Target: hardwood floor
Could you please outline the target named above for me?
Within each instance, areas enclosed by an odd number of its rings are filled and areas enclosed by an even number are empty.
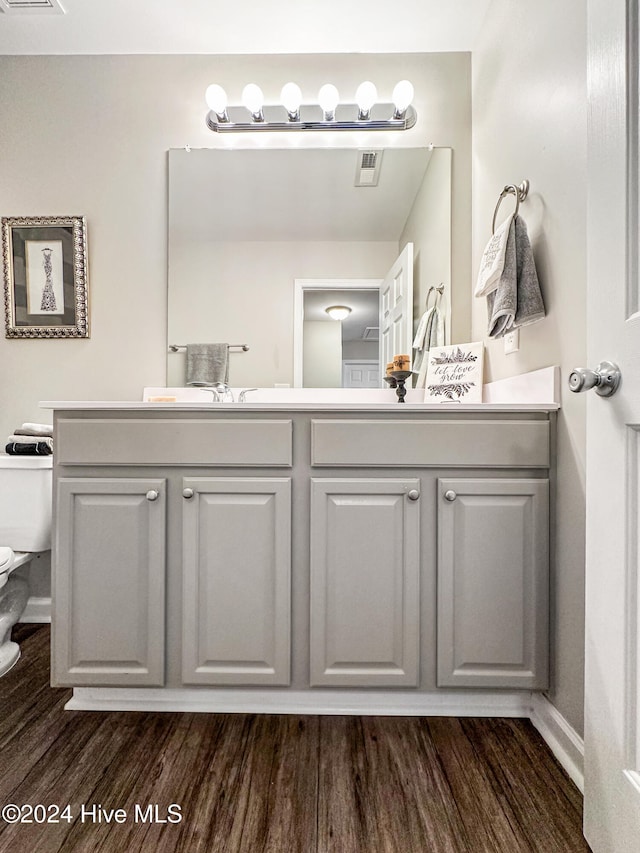
[[[526,853],[569,853],[589,850],[581,834],[581,797],[528,720],[486,719],[66,712],[62,709],[71,692],[48,687],[49,627],[22,625],[14,633],[24,652],[17,666],[0,681],[0,804],[69,806],[70,822],[10,824],[0,819],[0,850],[15,853],[139,853],[268,853]],[[180,805],[181,822],[155,822],[147,806],[157,806],[157,819],[175,816],[170,804]],[[114,809],[122,809],[123,823],[115,823]]]

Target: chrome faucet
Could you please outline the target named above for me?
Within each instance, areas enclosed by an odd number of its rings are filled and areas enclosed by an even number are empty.
[[[247,388],[249,389],[244,389],[239,393],[238,402],[240,403],[244,403],[246,399],[246,394],[253,391],[257,391],[259,389],[255,388]]]
[[[225,383],[218,383],[215,387],[203,386],[200,390],[205,391],[209,391],[212,393],[214,402],[235,402],[233,394],[229,385]]]

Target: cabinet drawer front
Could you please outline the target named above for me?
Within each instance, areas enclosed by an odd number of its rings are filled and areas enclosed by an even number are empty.
[[[56,454],[58,465],[93,465],[97,464],[130,465],[137,464],[290,466],[292,458],[292,421],[271,419],[253,420],[224,418],[214,420],[171,418],[161,419],[82,419],[61,418],[57,423]]]
[[[534,467],[549,467],[549,425],[548,421],[498,420],[487,421],[475,420],[420,420],[399,422],[395,420],[318,420],[312,420],[312,466],[385,466],[389,467],[414,466],[467,467],[473,466],[529,468]]]
[[[418,684],[419,598],[419,497],[420,481],[416,479],[357,478],[317,479],[311,481],[311,544],[310,681],[312,686],[409,687]]]

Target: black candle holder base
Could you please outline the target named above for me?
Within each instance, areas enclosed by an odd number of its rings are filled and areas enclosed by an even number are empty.
[[[398,397],[398,403],[404,403],[407,390],[405,386],[406,380],[412,375],[412,371],[408,370],[409,371],[391,371],[390,375],[396,382],[396,393]]]

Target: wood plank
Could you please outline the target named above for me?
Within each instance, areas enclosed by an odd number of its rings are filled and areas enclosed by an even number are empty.
[[[579,797],[571,781],[543,747],[542,740],[529,721],[495,720],[490,728],[481,720],[464,719],[459,722],[469,742],[491,774],[504,811],[508,815],[517,837],[528,840],[532,850],[557,850],[566,853],[590,850],[585,840],[576,835],[575,828],[581,824],[582,811]],[[549,790],[555,793],[550,803]]]
[[[535,853],[527,840],[517,837],[511,824],[510,815],[504,811],[504,804],[494,789],[492,775],[479,759],[473,743],[469,741],[462,728],[461,721],[450,718],[423,718],[421,723],[424,741],[432,743],[458,809],[460,820],[468,840],[466,849],[470,851],[517,851],[521,853]]]
[[[193,744],[196,754],[193,764],[185,768],[183,811],[185,816],[180,836],[174,847],[163,837],[154,849],[166,853],[205,853],[209,851],[239,850],[247,807],[247,789],[244,783],[247,745],[254,717],[245,715],[196,715],[192,732]],[[168,792],[181,790],[173,787],[168,776],[167,781]],[[179,769],[174,766],[173,773]]]
[[[457,808],[437,760],[428,752],[422,752],[418,718],[343,717],[322,719],[321,726],[318,838],[318,851],[327,851],[401,851],[409,853],[433,850],[442,853],[456,853],[468,849],[457,819]]]
[[[309,717],[260,715],[256,718],[247,747],[245,784],[249,787],[247,807],[240,850],[250,853],[259,849],[265,853],[307,853],[316,849],[316,818],[318,787],[319,717]]]

